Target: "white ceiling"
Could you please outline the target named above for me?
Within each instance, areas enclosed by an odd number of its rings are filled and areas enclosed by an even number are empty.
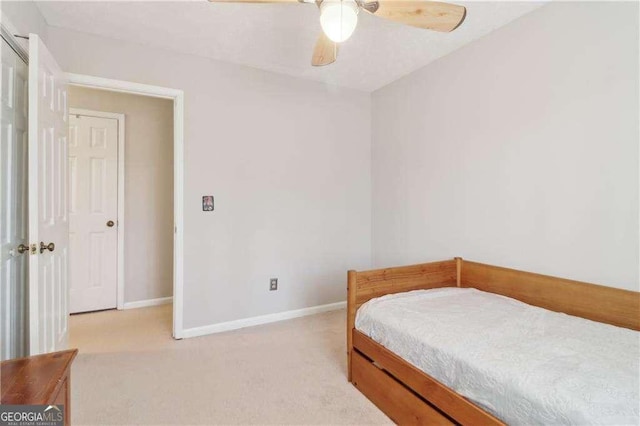
[[[313,4],[250,4],[210,3],[203,0],[187,2],[146,2],[96,1],[74,2],[40,1],[37,5],[49,25],[143,44],[254,67],[285,74],[367,91],[375,90],[435,60],[541,6],[543,2],[490,1],[453,1],[468,8],[466,21],[452,33],[439,33],[406,26],[361,13],[356,33],[341,46],[337,62],[325,67],[318,68],[310,66],[311,54],[320,29],[318,9]]]

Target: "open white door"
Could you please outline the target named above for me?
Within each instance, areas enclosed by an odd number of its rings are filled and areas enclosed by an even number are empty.
[[[29,201],[29,238],[31,245],[29,260],[29,351],[31,355],[65,349],[67,345],[68,325],[68,251],[69,229],[67,196],[68,180],[67,138],[68,132],[67,96],[67,83],[64,74],[52,56],[36,34],[29,34],[29,175],[28,179]]]

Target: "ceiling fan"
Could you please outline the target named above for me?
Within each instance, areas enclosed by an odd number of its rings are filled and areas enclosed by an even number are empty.
[[[311,61],[313,66],[322,66],[332,64],[337,59],[338,44],[347,40],[353,33],[356,27],[359,13],[363,10],[368,13],[411,26],[442,32],[449,32],[454,30],[464,21],[466,14],[466,8],[462,6],[441,2],[417,0],[375,0],[371,1],[359,0],[208,0],[212,2],[258,3],[305,3],[316,4],[320,11],[320,22],[322,31],[316,43]]]

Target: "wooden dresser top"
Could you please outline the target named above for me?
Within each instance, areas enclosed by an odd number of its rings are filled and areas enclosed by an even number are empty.
[[[73,349],[0,362],[0,386],[1,392],[0,403],[10,405],[35,404],[49,404],[58,393],[69,371],[71,364],[77,353],[78,349]]]

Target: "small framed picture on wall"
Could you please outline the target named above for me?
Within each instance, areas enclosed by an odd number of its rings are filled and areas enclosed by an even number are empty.
[[[214,197],[210,195],[208,196],[203,196],[202,199],[202,210],[207,212],[209,211],[213,211],[214,209]]]

